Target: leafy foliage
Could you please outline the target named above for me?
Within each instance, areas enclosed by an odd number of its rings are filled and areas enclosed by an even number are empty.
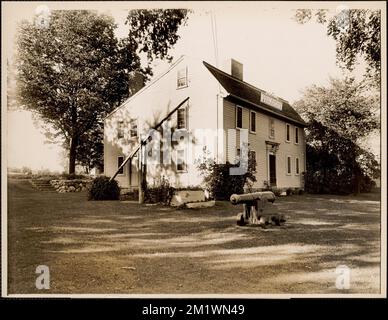
[[[186,16],[186,11],[146,10],[131,12],[128,17],[130,32],[129,37],[118,41],[114,33],[116,26],[112,17],[98,14],[92,11],[56,10],[51,13],[47,25],[41,25],[34,22],[23,21],[19,27],[17,43],[17,91],[18,103],[39,116],[52,131],[47,133],[47,137],[52,141],[60,140],[69,152],[69,173],[74,173],[77,162],[85,166],[92,166],[99,163],[103,136],[102,129],[103,118],[129,96],[141,88],[152,73],[150,66],[142,67],[139,52],[147,50],[149,58],[164,58],[168,56],[168,50],[179,38],[176,33],[181,22]]]
[[[88,199],[91,200],[118,200],[120,196],[120,188],[118,185],[117,181],[115,180],[110,181],[109,177],[104,176],[100,176],[95,178],[92,182],[90,189],[88,191]]]
[[[175,190],[170,184],[167,178],[163,177],[162,177],[159,182],[155,183],[155,185],[151,186],[147,186],[145,189],[145,202],[152,203],[162,203],[168,205],[170,204],[175,191]]]
[[[188,10],[184,9],[165,9],[167,10],[157,9],[148,10],[142,9],[130,11],[126,21],[130,28],[129,30],[128,45],[142,53],[145,53],[150,61],[156,58],[171,60],[172,58],[168,53],[169,48],[175,44],[179,38],[179,36],[177,32],[181,24],[185,24],[187,20]]]
[[[248,152],[248,168],[246,173],[242,175],[230,175],[230,168],[236,167],[240,164],[233,165],[228,162],[225,164],[217,164],[214,159],[204,157],[198,164],[198,168],[203,176],[205,187],[210,193],[213,198],[217,200],[229,200],[231,195],[235,193],[240,194],[244,193],[244,186],[249,185],[256,181],[255,173],[256,169],[256,162],[252,152]]]
[[[305,187],[307,191],[315,193],[348,193],[361,191],[361,186],[366,180],[379,177],[379,165],[372,153],[360,147],[359,141],[379,127],[378,119],[371,110],[377,102],[373,97],[366,95],[363,87],[353,79],[338,80],[331,79],[329,88],[313,86],[306,90],[302,99],[294,105],[308,124],[306,137],[307,143],[307,171],[305,175]]]
[[[300,23],[303,24],[311,20],[314,14],[317,22],[327,26],[327,35],[332,37],[336,42],[336,53],[338,65],[352,71],[357,62],[357,57],[362,57],[368,65],[365,76],[367,80],[371,80],[372,85],[379,87],[380,83],[381,55],[381,14],[380,10],[359,9],[351,9],[343,10],[330,17],[328,10],[322,10],[300,9],[295,13],[295,20]]]

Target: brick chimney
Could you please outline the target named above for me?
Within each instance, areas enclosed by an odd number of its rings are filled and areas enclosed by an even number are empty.
[[[243,64],[234,59],[231,59],[231,75],[236,78],[240,80],[243,80]]]

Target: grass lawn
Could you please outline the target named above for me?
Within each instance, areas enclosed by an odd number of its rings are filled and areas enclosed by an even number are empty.
[[[279,211],[288,215],[289,219],[284,226],[265,229],[258,227],[240,227],[236,225],[236,214],[242,209],[227,202],[218,203],[214,208],[181,210],[157,206],[141,206],[135,203],[112,201],[100,202],[86,201],[86,193],[44,193],[32,189],[28,181],[10,179],[8,187],[8,293],[128,293],[132,294],[163,293],[185,294],[226,293],[234,294],[249,293],[380,293],[380,199],[378,194],[369,194],[358,196],[327,196],[309,195],[284,197],[276,201]],[[35,286],[35,270],[38,265],[47,265],[50,269],[50,290],[37,290]],[[335,267],[345,265],[351,269],[350,290],[337,290],[335,284],[336,278]]]

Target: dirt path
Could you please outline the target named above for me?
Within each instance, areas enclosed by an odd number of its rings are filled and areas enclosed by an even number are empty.
[[[219,203],[215,208],[178,210],[160,207],[147,207],[132,203],[114,201],[100,202],[87,202],[85,193],[56,194],[39,192],[32,189],[26,180],[10,180],[8,191],[9,293],[187,293],[191,294],[218,293],[380,293],[380,268],[380,203],[376,194],[357,197],[323,196],[293,196],[276,200],[279,209],[291,217],[284,227],[263,229],[256,227],[237,227],[234,219],[240,208],[226,203]],[[35,289],[35,268],[39,265],[47,265],[50,269],[50,290],[43,292]],[[336,268],[339,264],[350,267],[350,290],[336,290]]]

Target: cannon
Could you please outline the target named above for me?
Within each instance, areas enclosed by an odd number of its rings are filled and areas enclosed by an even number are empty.
[[[237,225],[256,224],[264,226],[270,224],[279,226],[285,222],[285,215],[279,215],[276,208],[273,204],[276,198],[273,192],[269,191],[265,191],[263,192],[259,192],[244,194],[233,194],[230,198],[230,202],[234,205],[243,204],[243,212],[237,215]]]

